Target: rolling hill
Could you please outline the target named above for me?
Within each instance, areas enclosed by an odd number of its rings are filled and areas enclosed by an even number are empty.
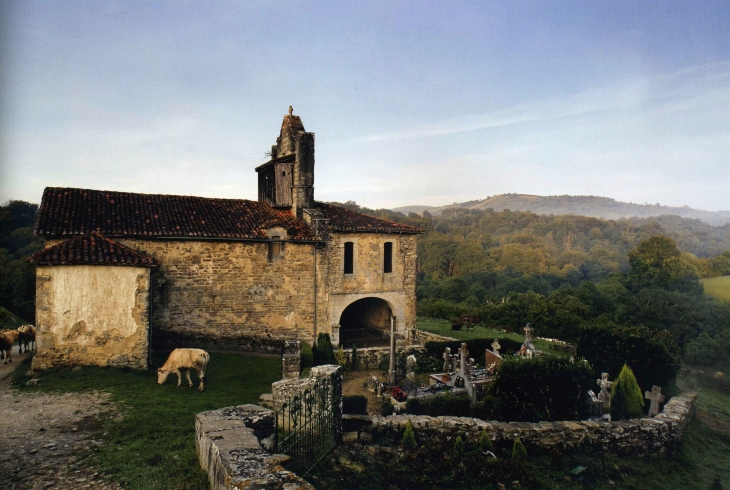
[[[555,215],[572,214],[607,219],[615,219],[636,217],[641,218],[653,217],[665,215],[672,215],[688,218],[698,219],[714,226],[720,226],[730,223],[730,211],[709,211],[694,209],[687,206],[681,207],[666,206],[658,204],[638,204],[621,202],[611,198],[592,196],[543,196],[519,194],[501,194],[481,200],[459,203],[438,207],[415,205],[395,208],[392,210],[406,214],[413,212],[419,214],[427,210],[430,214],[439,215],[443,210],[455,207],[469,209],[486,209],[490,208],[496,211],[501,211],[507,209],[514,211],[530,211],[538,214]]]

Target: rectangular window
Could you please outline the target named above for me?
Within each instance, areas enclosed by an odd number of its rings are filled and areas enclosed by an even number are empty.
[[[344,274],[353,274],[354,270],[354,246],[353,242],[344,242]]]
[[[271,236],[269,244],[269,261],[274,261],[279,260],[283,258],[283,248],[284,244],[280,236]]]
[[[392,262],[392,258],[393,242],[384,242],[384,252],[383,273],[393,273]]]

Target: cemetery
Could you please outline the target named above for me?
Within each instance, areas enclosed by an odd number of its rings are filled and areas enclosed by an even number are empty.
[[[608,371],[597,374],[589,361],[572,354],[576,347],[542,351],[534,348],[532,327],[527,323],[521,345],[507,339],[478,339],[462,342],[446,339],[399,347],[392,340],[390,348],[335,350],[326,335],[317,339],[314,367],[301,369],[306,364],[299,341],[287,341],[282,358],[282,380],[273,383],[271,395],[262,395],[262,403],[271,408],[250,405],[234,407],[197,414],[196,435],[199,459],[214,488],[310,488],[313,480],[332,478],[339,471],[367,474],[369,465],[384,467],[402,464],[421,468],[425,461],[435,469],[440,454],[450,461],[455,450],[465,461],[472,458],[483,476],[493,471],[496,489],[520,480],[529,488],[532,480],[514,453],[551,454],[555,457],[589,448],[602,454],[640,456],[675,452],[696,410],[697,394],[678,392],[670,380],[671,398],[662,393],[662,386],[642,384],[642,393],[636,380],[655,380],[644,372],[636,377],[626,364],[615,378]],[[303,461],[292,441],[304,429],[320,432],[304,436],[309,441],[331,440],[331,447],[310,461]],[[349,387],[347,396],[342,396],[343,376]],[[326,424],[332,424],[326,437],[320,433]],[[473,476],[464,476],[467,489]],[[322,458],[330,463],[318,466]]]

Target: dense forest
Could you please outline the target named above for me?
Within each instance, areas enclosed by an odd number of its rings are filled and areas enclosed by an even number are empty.
[[[427,232],[418,239],[418,316],[452,319],[466,313],[479,315],[485,325],[519,331],[529,321],[540,336],[575,341],[582,326],[597,324],[646,327],[654,331],[668,331],[685,354],[686,359],[696,364],[719,365],[730,363],[730,304],[705,297],[699,278],[730,274],[730,225],[714,227],[695,219],[667,216],[647,219],[604,220],[581,216],[547,216],[534,213],[453,208],[434,216],[428,213],[404,215],[387,210],[370,210],[349,202],[341,205],[357,211],[422,227]]]

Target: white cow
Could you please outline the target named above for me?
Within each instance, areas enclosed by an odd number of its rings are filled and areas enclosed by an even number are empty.
[[[158,369],[158,383],[163,384],[171,373],[176,373],[178,377],[177,387],[181,385],[181,376],[180,369],[186,370],[186,376],[191,388],[193,385],[190,375],[190,370],[195,369],[200,380],[199,391],[204,391],[204,385],[205,375],[209,358],[209,354],[201,349],[179,348],[172,351],[165,363],[162,367]]]

